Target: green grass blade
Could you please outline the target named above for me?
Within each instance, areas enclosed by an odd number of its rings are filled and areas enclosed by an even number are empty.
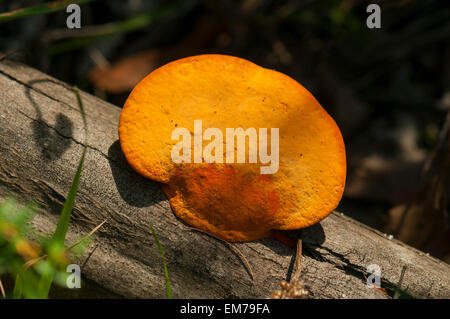
[[[84,161],[87,148],[84,146],[83,152],[75,175],[73,179],[72,184],[67,197],[62,211],[55,231],[52,239],[58,241],[63,245],[67,231],[75,200]],[[77,87],[74,87],[74,92],[76,96],[80,111],[83,121],[85,133],[87,134],[87,123],[86,116],[83,103]]]
[[[54,233],[51,241],[64,245],[64,243],[73,209],[78,188],[87,148],[85,145],[83,151],[77,170],[73,179],[72,184],[65,202]],[[39,294],[41,298],[47,298],[54,278],[54,274],[46,274],[42,276],[39,285]],[[87,123],[84,108],[81,97],[77,88],[75,86],[74,90],[83,120],[85,133],[87,133]]]
[[[65,202],[58,222],[57,227],[53,235],[52,240],[58,241],[64,243],[65,238],[70,220],[72,211],[74,204],[81,174],[82,168],[84,161],[87,148],[84,147],[82,155],[68,195]]]
[[[14,20],[29,16],[40,15],[49,13],[54,12],[65,9],[69,4],[81,4],[92,1],[94,0],[63,0],[61,1],[57,1],[40,4],[27,7],[16,10],[9,12],[4,13],[0,13],[0,23],[3,22]]]
[[[59,242],[63,244],[66,236],[75,200],[81,174],[82,168],[84,161],[87,148],[84,146],[83,153],[81,158],[68,195],[65,202],[55,231],[52,238],[52,241]],[[47,298],[54,278],[54,274],[44,274],[41,278],[39,285],[39,294],[40,298]]]
[[[170,280],[167,267],[165,260],[165,257],[163,249],[158,237],[156,233],[153,228],[152,224],[150,224],[150,228],[152,232],[154,238],[159,250],[162,257],[164,269],[164,273],[166,285],[166,295],[168,299],[172,299],[171,288],[170,284]]]
[[[59,43],[53,45],[46,51],[48,55],[53,55],[77,49],[88,45],[103,38],[114,35],[132,32],[148,26],[157,21],[167,17],[175,11],[177,5],[169,4],[157,9],[147,12],[138,15],[121,21],[116,21],[101,25],[87,26],[80,31],[76,31],[72,32],[73,36],[79,32],[79,36],[71,39],[63,40]]]
[[[22,295],[23,286],[23,282],[20,276],[18,275],[17,274],[15,281],[15,283],[12,296],[13,299],[20,299]]]
[[[44,275],[43,273],[39,281],[38,288],[38,297],[36,298],[43,299],[47,299],[50,291],[50,289],[54,279],[54,274],[52,273],[45,273]]]

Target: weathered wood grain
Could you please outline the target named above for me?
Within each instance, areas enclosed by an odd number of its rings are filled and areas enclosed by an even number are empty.
[[[165,249],[174,297],[195,298],[262,298],[270,296],[281,280],[289,276],[294,258],[294,251],[271,239],[236,245],[248,259],[255,276],[253,281],[240,260],[226,245],[210,237],[191,230],[173,215],[166,197],[157,184],[138,175],[127,164],[119,147],[117,131],[120,109],[82,91],[89,131],[86,142],[82,122],[74,93],[69,86],[20,63],[3,60],[0,64],[0,197],[14,195],[24,202],[35,200],[42,207],[34,221],[35,227],[44,232],[53,230],[85,143],[88,149],[75,209],[69,230],[69,239],[76,238],[106,219],[107,223],[101,228],[89,250],[90,258],[86,261],[85,255],[79,262],[83,263],[84,289],[67,295],[92,297],[95,290],[102,290],[99,296],[157,298],[165,296],[162,262],[149,228],[149,222],[153,224]],[[407,267],[401,289],[418,298],[450,298],[450,266],[395,240],[389,240],[383,234],[338,213],[334,213],[319,224],[305,230],[303,279],[313,298],[389,298],[384,294],[366,285],[366,266],[377,263],[382,269],[382,286],[390,288],[397,286],[403,265]]]

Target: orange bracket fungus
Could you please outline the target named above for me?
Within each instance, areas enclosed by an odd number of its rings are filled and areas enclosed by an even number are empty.
[[[240,58],[222,55],[201,55],[181,59],[167,64],[152,72],[135,87],[127,100],[120,117],[119,133],[122,150],[131,167],[145,177],[162,183],[163,190],[167,195],[174,213],[187,224],[230,242],[249,241],[272,236],[274,230],[288,230],[304,228],[321,221],[337,207],[343,193],[346,173],[345,147],[340,131],[334,121],[306,89],[290,77]]]

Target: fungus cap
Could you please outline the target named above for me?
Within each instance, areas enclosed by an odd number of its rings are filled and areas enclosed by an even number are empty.
[[[281,73],[261,67],[244,59],[222,55],[201,55],[182,59],[169,63],[152,72],[135,87],[126,102],[120,117],[119,134],[122,150],[128,162],[139,174],[163,184],[163,189],[169,198],[172,209],[177,216],[190,225],[229,241],[246,241],[269,237],[274,229],[284,230],[303,228],[318,222],[335,209],[343,194],[346,172],[345,148],[340,131],[334,121],[307,90],[293,79]],[[249,151],[250,138],[246,139],[245,163],[235,163],[226,163],[226,128],[240,128],[246,130],[253,127],[257,133],[259,128],[278,128],[279,168],[274,174],[261,174],[261,167],[268,165],[258,156],[256,163],[250,163]],[[209,128],[219,129],[223,134],[223,163],[213,162],[194,163],[194,143],[190,143],[192,163],[175,163],[172,159],[172,148],[181,141],[172,139],[172,132],[177,128],[186,128],[194,137],[194,122],[200,120],[202,125],[202,132]],[[268,133],[267,146],[270,155],[272,133]],[[204,138],[201,143],[204,150],[211,141]]]

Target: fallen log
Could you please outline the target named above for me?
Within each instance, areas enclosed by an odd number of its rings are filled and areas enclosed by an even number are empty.
[[[68,236],[69,241],[79,237],[103,221],[108,220],[97,233],[95,240],[78,263],[82,265],[83,287],[77,290],[55,289],[52,296],[94,297],[161,298],[165,296],[165,284],[161,257],[148,226],[152,223],[164,247],[174,298],[264,298],[270,296],[283,279],[288,279],[292,271],[295,251],[271,239],[236,244],[253,269],[254,280],[237,255],[226,245],[207,235],[193,231],[173,215],[167,200],[158,184],[135,173],[126,162],[120,148],[117,131],[120,108],[81,91],[87,119],[88,135],[85,140],[82,117],[79,112],[76,97],[71,87],[25,65],[4,59],[0,64],[0,197],[15,196],[22,202],[36,201],[40,206],[39,213],[34,220],[34,227],[43,232],[51,232],[54,228],[85,144],[88,149]],[[341,214],[335,212],[320,223],[304,231],[304,257],[301,277],[312,298],[391,298],[397,290],[417,298],[450,298],[450,265],[444,263]],[[377,264],[381,271],[381,285],[386,292],[367,286],[368,265]],[[405,275],[399,286],[402,269]]]

